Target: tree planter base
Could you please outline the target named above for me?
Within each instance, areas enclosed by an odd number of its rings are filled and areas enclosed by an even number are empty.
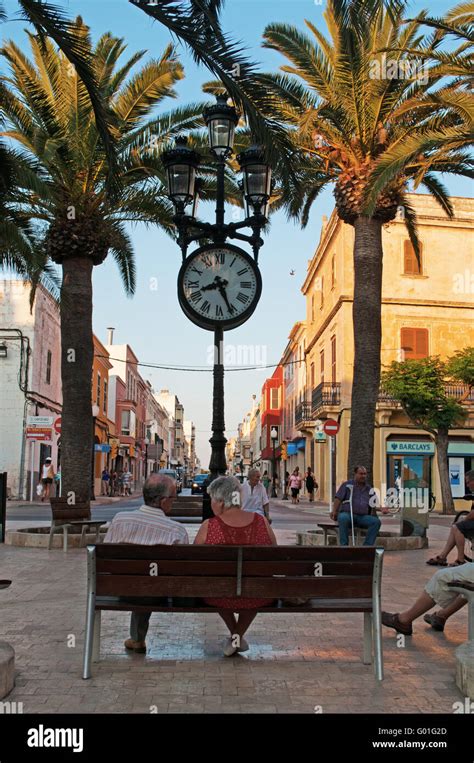
[[[14,650],[7,642],[0,642],[0,700],[10,693],[14,687],[14,659],[15,655]]]

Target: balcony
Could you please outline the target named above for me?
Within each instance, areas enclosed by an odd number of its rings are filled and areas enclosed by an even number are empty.
[[[470,408],[474,406],[474,389],[471,388],[468,392],[468,387],[464,385],[456,385],[450,384],[445,386],[445,391],[448,396],[455,399]],[[381,386],[378,397],[377,403],[380,404],[391,407],[399,407],[400,405],[398,401],[390,395]]]
[[[340,406],[341,398],[341,383],[335,382],[323,382],[314,389],[312,395],[312,418],[316,419],[323,410],[327,408],[336,408]]]
[[[296,428],[302,428],[302,425],[311,425],[313,421],[311,413],[312,411],[312,404],[309,402],[300,402],[295,409],[295,424]]]

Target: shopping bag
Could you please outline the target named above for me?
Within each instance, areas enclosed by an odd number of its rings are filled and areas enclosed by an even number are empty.
[[[37,495],[40,497],[42,496],[44,491],[43,486],[41,483],[38,483],[36,490]]]

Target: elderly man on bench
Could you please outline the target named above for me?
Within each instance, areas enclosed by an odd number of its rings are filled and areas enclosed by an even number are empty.
[[[166,515],[170,513],[176,496],[176,482],[168,476],[153,473],[146,480],[143,488],[144,504],[137,511],[127,512],[120,512],[115,515],[105,538],[104,543],[127,543],[143,545],[162,545],[188,544],[189,540],[186,530],[181,524],[170,519]],[[148,630],[151,612],[131,612],[130,634],[131,638],[124,642],[125,649],[139,653],[146,653],[146,637]],[[146,604],[148,600],[144,599],[142,603]]]

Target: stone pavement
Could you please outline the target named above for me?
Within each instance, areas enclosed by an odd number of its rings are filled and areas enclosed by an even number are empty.
[[[227,630],[217,615],[178,614],[152,615],[148,655],[128,655],[123,648],[123,641],[128,635],[129,614],[105,612],[102,617],[101,662],[93,665],[93,678],[85,682],[81,677],[86,591],[86,550],[52,551],[1,546],[0,551],[0,577],[13,579],[12,587],[2,592],[0,638],[16,648],[16,686],[6,700],[23,704],[23,712],[111,713],[314,713],[317,706],[324,713],[451,713],[453,703],[463,699],[455,684],[455,648],[467,638],[467,614],[464,608],[448,622],[445,634],[432,631],[422,620],[416,622],[414,636],[398,647],[396,632],[383,628],[386,680],[377,687],[371,666],[362,665],[362,615],[332,614],[285,616],[259,615],[249,631],[250,652],[230,658],[222,657],[221,648]],[[394,612],[412,602],[435,569],[424,564],[429,554],[438,552],[448,530],[439,526],[433,530],[429,551],[393,552],[385,554],[383,582],[383,607]],[[291,532],[277,531],[279,542],[291,542]]]

